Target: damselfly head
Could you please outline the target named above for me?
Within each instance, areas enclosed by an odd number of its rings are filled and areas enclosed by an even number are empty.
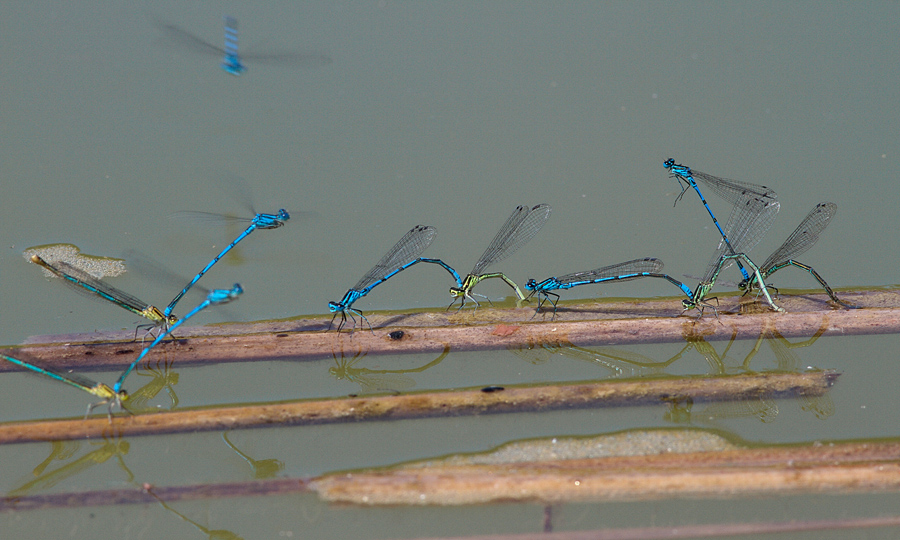
[[[86,410],[85,419],[90,415],[94,408],[106,404],[108,408],[107,413],[108,420],[111,424],[113,416],[113,407],[117,407],[122,410],[131,414],[131,412],[123,406],[123,402],[128,400],[128,394],[124,389],[117,392],[103,383],[99,383],[89,391],[93,394],[104,399],[99,402],[89,404]]]
[[[525,284],[525,288],[529,290],[533,291],[537,288],[536,287],[537,284],[535,279],[528,279],[526,283]]]
[[[258,214],[254,217],[253,221],[257,228],[264,229],[272,229],[282,227],[286,221],[290,219],[290,215],[285,209],[280,209],[277,214]]]
[[[225,304],[237,299],[244,292],[240,284],[235,283],[231,289],[215,289],[210,291],[207,295],[207,302],[214,305]]]

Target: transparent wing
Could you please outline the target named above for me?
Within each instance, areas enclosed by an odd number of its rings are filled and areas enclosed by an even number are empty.
[[[818,241],[819,235],[827,226],[836,213],[837,205],[828,201],[817,205],[804,219],[787,239],[759,268],[763,272],[776,265],[792,259],[808,250]]]
[[[417,259],[421,254],[433,241],[437,232],[434,227],[418,225],[405,234],[364,277],[354,287],[356,291],[361,291],[379,282],[413,260]]]
[[[516,251],[537,234],[548,218],[551,210],[550,205],[542,204],[530,208],[523,206],[518,206],[512,213],[474,267],[471,273],[479,276],[485,268],[504,259]]]

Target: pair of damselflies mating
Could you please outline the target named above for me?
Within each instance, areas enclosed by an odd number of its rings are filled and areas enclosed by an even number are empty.
[[[456,270],[440,259],[419,257],[434,240],[437,230],[433,227],[420,225],[413,228],[352,288],[348,290],[340,302],[329,302],[329,310],[334,314],[332,322],[339,313],[341,317],[338,332],[350,317],[354,322],[356,314],[372,328],[362,311],[351,307],[354,302],[367,294],[375,287],[403,270],[421,262],[436,264],[448,271],[456,282],[456,286],[450,288],[450,293],[454,300],[447,309],[460,300],[460,310],[465,304],[467,299],[479,304],[475,298],[474,287],[483,280],[495,278],[501,279],[511,287],[520,302],[526,298],[518,285],[504,274],[499,272],[486,273],[487,268],[510,256],[537,234],[549,217],[551,207],[545,203],[531,207],[517,206],[467,276],[462,279]]]
[[[275,214],[258,213],[252,218],[229,218],[220,215],[201,212],[180,212],[176,216],[213,220],[229,219],[233,221],[249,223],[247,228],[242,232],[191,279],[188,283],[169,303],[163,311],[145,302],[70,264],[60,261],[48,262],[38,255],[31,255],[31,262],[41,266],[75,288],[108,301],[149,320],[152,326],[167,328],[179,320],[173,314],[174,308],[188,291],[220,260],[240,242],[256,229],[272,229],[282,227],[291,216],[286,210],[282,209]]]
[[[103,383],[97,382],[76,373],[68,373],[64,374],[52,369],[42,367],[33,363],[6,355],[0,354],[0,359],[7,361],[32,371],[83,390],[99,398],[103,401],[89,404],[85,416],[86,418],[95,407],[104,404],[109,406],[108,413],[111,419],[113,407],[124,408],[123,403],[128,400],[128,394],[123,388],[124,381],[137,365],[154,347],[179,326],[207,307],[231,302],[242,294],[243,290],[239,284],[235,284],[231,289],[217,289],[209,292],[205,300],[158,335],[152,343],[144,348],[134,361],[123,371],[115,384],[111,387]]]
[[[238,283],[230,289],[218,289],[208,292],[205,300],[179,320],[172,313],[175,306],[191,287],[236,245],[256,229],[268,229],[280,227],[291,216],[283,209],[276,214],[257,214],[246,222],[250,224],[234,241],[229,244],[209,263],[178,293],[163,311],[124,292],[72,265],[61,261],[49,263],[38,255],[32,255],[31,261],[41,266],[60,278],[66,283],[144,317],[151,321],[151,326],[158,327],[160,331],[152,343],[144,348],[136,360],[129,365],[112,388],[100,383],[96,383],[76,374],[63,374],[20,360],[9,357],[4,358],[23,367],[80,388],[104,400],[100,403],[110,403],[110,411],[114,404],[120,405],[128,397],[122,386],[126,377],[146,355],[154,347],[188,319],[208,306],[226,303],[236,299],[243,291]],[[218,215],[202,213],[190,213],[206,219],[221,219]],[[88,414],[97,404],[88,407]]]

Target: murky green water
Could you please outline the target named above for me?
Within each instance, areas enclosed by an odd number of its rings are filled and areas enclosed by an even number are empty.
[[[816,247],[802,257],[836,288],[895,285],[900,252],[892,248],[899,218],[894,205],[898,129],[898,4],[671,3],[378,2],[265,5],[156,3],[115,6],[98,3],[33,2],[0,7],[4,91],[2,132],[3,196],[0,200],[0,344],[18,344],[33,335],[133,328],[139,317],[68,291],[21,257],[29,246],[70,242],[90,256],[117,257],[134,248],[188,280],[241,230],[168,219],[170,213],[187,210],[242,214],[242,193],[250,194],[255,211],[317,211],[276,230],[255,232],[200,282],[212,288],[241,283],[247,293],[227,309],[198,315],[196,323],[277,318],[326,312],[401,235],[419,222],[439,228],[438,238],[426,253],[467,272],[515,204],[552,204],[549,222],[533,241],[497,267],[520,283],[641,257],[660,257],[671,275],[700,274],[718,240],[693,193],[672,208],[678,189],[661,165],[668,156],[707,173],[769,185],[778,191],[782,211],[755,253],[765,259],[818,201],[836,201],[839,213]],[[491,448],[515,439],[602,433],[682,422],[719,429],[755,444],[896,436],[894,336],[821,338],[803,349],[765,346],[744,366],[754,342],[691,347],[664,372],[682,374],[816,367],[843,371],[827,402],[779,400],[742,411],[704,404],[682,415],[664,406],[240,431],[197,434],[82,442],[55,449],[50,443],[0,446],[0,492],[51,493],[248,480],[260,469],[276,475],[303,476]],[[413,537],[541,531],[543,506],[363,509],[324,505],[310,495],[298,495],[111,507],[5,513],[0,520],[13,537],[201,538],[220,528],[243,537]],[[343,395],[377,389],[437,388],[646,375],[647,369],[617,371],[601,353],[529,357],[503,352],[451,355],[424,370],[435,356],[382,357],[346,355],[314,361],[140,369],[129,384],[147,388],[145,406],[163,408]],[[556,530],[710,522],[832,518],[896,513],[896,495],[881,495],[563,505],[552,512]],[[290,67],[253,64],[241,78],[224,74],[215,55],[206,56],[159,31],[162,20],[218,46],[225,13],[239,18],[242,52],[322,52],[334,61],[325,66]],[[88,403],[82,393],[22,372],[0,376],[0,421],[76,416]],[[417,266],[378,288],[354,306],[364,310],[432,308],[450,303],[446,274]],[[179,288],[130,271],[110,283],[156,305],[165,305]],[[637,282],[566,290],[564,297],[675,295],[666,283]],[[623,348],[660,363],[680,353],[684,343]],[[781,287],[812,288],[815,283],[806,273],[784,269],[773,282]],[[501,283],[483,283],[478,290],[496,300],[509,293]],[[90,373],[110,383],[116,373]],[[203,298],[189,294],[183,310]]]

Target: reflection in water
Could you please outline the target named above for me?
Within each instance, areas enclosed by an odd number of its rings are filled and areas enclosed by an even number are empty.
[[[755,417],[765,423],[773,421],[777,416],[779,411],[776,403],[772,400],[764,398],[709,403],[700,411],[693,411],[693,399],[689,396],[674,396],[666,400],[667,409],[662,418],[668,422],[679,424],[709,423],[724,419],[751,418]]]
[[[135,371],[139,376],[152,377],[149,382],[131,394],[129,399],[131,412],[145,412],[161,407],[161,405],[154,406],[148,405],[164,388],[170,400],[169,410],[173,410],[177,407],[179,400],[173,388],[179,381],[179,373],[170,372],[170,362],[166,360],[156,362],[156,367],[146,366],[146,374],[139,368]]]
[[[255,460],[237,448],[227,437],[227,432],[223,432],[222,437],[227,446],[240,456],[252,469],[254,478],[259,479],[272,478],[284,468],[284,463],[274,458],[262,460]]]
[[[421,372],[435,366],[444,360],[450,352],[450,345],[445,345],[443,352],[435,359],[420,367],[416,368],[393,370],[376,370],[355,367],[356,363],[365,358],[366,354],[360,347],[351,358],[347,358],[342,347],[340,354],[333,351],[333,357],[337,365],[329,369],[329,374],[339,380],[346,379],[360,385],[361,394],[385,392],[396,393],[414,387],[416,383],[412,378],[403,376],[403,374]]]
[[[823,318],[822,324],[812,337],[797,343],[791,343],[776,330],[769,328],[763,329],[751,350],[740,365],[735,367],[727,367],[725,360],[735,338],[734,334],[722,354],[718,354],[714,347],[700,336],[689,336],[685,337],[706,360],[716,374],[724,374],[728,372],[754,372],[750,368],[750,363],[759,351],[763,342],[768,343],[775,357],[777,371],[800,373],[803,369],[799,358],[792,349],[810,346],[827,330],[827,321]],[[771,422],[778,414],[777,404],[772,400],[763,398],[737,401],[711,403],[700,411],[693,410],[693,399],[689,396],[674,396],[667,400],[667,411],[664,415],[664,419],[669,422],[682,424],[696,422],[704,423],[722,419],[747,418],[755,417],[764,422]],[[799,395],[802,410],[812,412],[821,420],[833,415],[835,411],[834,403],[828,393],[816,396]]]
[[[543,342],[538,345],[530,343],[528,348],[510,348],[511,352],[535,364],[546,362],[554,353],[600,365],[609,370],[612,377],[638,377],[665,374],[665,369],[680,358],[692,347],[707,360],[714,374],[725,374],[726,370],[725,358],[734,341],[736,334],[733,335],[721,356],[713,346],[701,337],[693,336],[687,337],[685,346],[676,354],[667,360],[659,362],[647,357],[631,351],[602,347],[578,347],[566,341]],[[664,415],[665,421],[682,424],[689,424],[695,421],[707,422],[717,419],[755,417],[766,423],[772,420],[778,415],[778,407],[772,400],[761,398],[757,399],[710,403],[701,411],[693,411],[693,400],[691,396],[673,396],[666,399],[667,411]]]
[[[34,471],[38,477],[9,492],[7,496],[12,497],[26,495],[35,491],[42,491],[53,487],[62,481],[77,475],[94,466],[105,462],[113,457],[117,458],[121,469],[126,473],[128,482],[133,482],[134,476],[125,464],[123,458],[129,451],[130,445],[126,440],[115,438],[92,444],[101,446],[67,464],[45,473],[48,463],[54,459],[64,459],[58,456],[68,454],[70,458],[75,452],[65,443],[53,443],[50,457],[36,467]]]
[[[738,331],[734,329],[731,337],[721,355],[716,350],[714,346],[705,340],[702,336],[691,334],[683,336],[686,342],[696,350],[699,354],[705,358],[710,367],[709,374],[716,375],[723,375],[727,372],[725,360],[727,358],[728,352],[734,343]]]
[[[767,328],[761,332],[750,352],[742,362],[728,356],[738,335],[736,328],[720,354],[714,346],[701,336],[693,334],[684,334],[685,346],[672,357],[664,361],[657,361],[631,351],[605,347],[579,347],[565,340],[554,337],[546,340],[537,339],[530,341],[525,347],[509,347],[510,352],[534,364],[546,363],[555,354],[595,364],[608,370],[611,378],[667,375],[666,369],[692,348],[705,359],[709,367],[708,374],[715,376],[732,374],[751,373],[750,362],[758,352],[764,340],[771,347],[777,363],[777,371],[798,373],[802,371],[801,362],[792,349],[810,346],[827,330],[827,321],[823,319],[821,326],[812,337],[797,343],[791,343],[774,329]],[[763,422],[772,422],[777,416],[779,411],[775,400],[762,397],[732,401],[723,401],[705,404],[701,410],[694,409],[694,401],[691,395],[673,395],[666,399],[667,410],[664,414],[665,421],[679,424],[706,423],[724,419],[756,418]],[[816,396],[798,395],[803,410],[811,412],[821,419],[834,415],[834,403],[828,394]]]
[[[243,537],[239,536],[232,531],[224,530],[213,530],[203,526],[179,512],[170,506],[154,493],[151,485],[144,483],[143,488],[144,492],[155,498],[163,508],[179,517],[184,521],[192,525],[212,540],[243,540]]]
[[[554,339],[548,340],[530,340],[526,347],[509,347],[509,351],[533,364],[541,364],[546,362],[554,355],[558,354],[597,365],[609,370],[611,377],[640,377],[664,373],[664,369],[681,358],[684,353],[691,347],[690,343],[686,345],[676,354],[667,360],[659,362],[640,354],[627,350],[604,347],[579,347],[566,340]]]
[[[80,448],[80,442],[67,440],[65,441],[51,441],[51,451],[49,455],[46,459],[33,469],[33,475],[38,478],[43,472],[53,461],[57,460],[64,461],[72,457]]]
[[[776,330],[770,328],[763,331],[744,362],[743,367],[749,370],[750,361],[760,349],[762,341],[766,342],[770,347],[775,357],[778,371],[797,372],[802,371],[801,360],[792,350],[810,346],[827,330],[827,321],[823,318],[822,324],[815,334],[806,340],[795,343],[791,343]],[[817,396],[800,395],[801,409],[812,413],[819,419],[825,419],[833,415],[835,411],[834,403],[829,394],[824,394]]]

